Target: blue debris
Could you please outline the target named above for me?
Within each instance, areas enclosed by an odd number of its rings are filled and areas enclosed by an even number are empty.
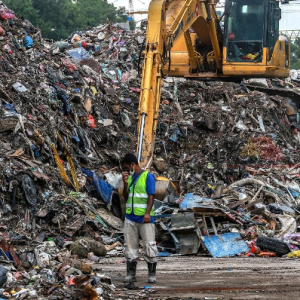
[[[180,136],[182,135],[180,130],[181,129],[177,128],[170,137],[170,140],[174,142],[177,142],[179,137]]]
[[[73,134],[72,139],[73,139],[77,142],[79,143],[80,142],[80,138],[78,136],[74,136]]]
[[[33,144],[31,147],[31,149],[34,153],[34,155],[36,159],[40,159],[40,153],[36,145]]]
[[[156,255],[159,257],[166,257],[170,255],[170,253],[166,252],[160,252]]]
[[[8,103],[6,103],[5,108],[14,114],[18,114],[17,113],[14,108],[16,107],[12,104]]]
[[[69,115],[71,110],[67,95],[62,92],[58,92],[57,94],[57,98],[62,101],[63,105],[63,111],[65,116],[68,116]]]
[[[102,199],[105,203],[107,205],[111,203],[112,195],[114,190],[113,186],[112,186],[101,179],[97,176],[96,172],[87,170],[88,169],[82,168],[81,167],[82,172],[87,175],[87,176],[93,180],[93,184],[98,193],[101,197]]]
[[[220,235],[218,236],[214,235],[210,236],[205,236],[203,237],[204,241],[204,243],[207,249],[213,257],[219,257],[234,256],[241,253],[249,251],[249,247],[247,245],[242,239],[239,233],[225,233]],[[219,236],[221,237],[221,241],[219,237]]]
[[[24,37],[23,42],[23,44],[26,49],[30,49],[33,45],[34,44],[32,39],[31,37],[27,35],[28,36]]]
[[[203,197],[196,195],[193,194],[195,193],[190,193],[186,194],[183,200],[179,205],[180,209],[191,209],[195,207],[212,207],[208,205],[210,204],[212,200],[208,198]],[[203,205],[204,204],[206,205]]]
[[[294,198],[295,197],[299,197],[299,193],[295,192],[293,189],[289,188],[288,189]]]

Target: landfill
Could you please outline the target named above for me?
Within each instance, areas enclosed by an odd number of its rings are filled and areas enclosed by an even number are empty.
[[[74,33],[65,41],[54,42],[43,39],[38,29],[1,4],[0,39],[1,56],[0,61],[0,184],[1,221],[0,226],[0,299],[113,299],[116,287],[110,278],[102,272],[99,262],[106,257],[123,255],[123,236],[124,202],[118,191],[121,184],[121,159],[123,155],[136,150],[137,122],[143,44],[146,32],[142,29],[130,32],[115,24],[109,23],[84,31]],[[166,193],[155,200],[155,215],[159,257],[190,254],[217,257],[240,255],[246,257],[259,256],[266,257],[283,256],[299,259],[300,243],[300,109],[300,81],[293,71],[287,80],[273,79],[249,79],[240,83],[226,82],[203,82],[177,78],[166,78],[162,89],[159,120],[154,153],[153,174],[166,177]]]

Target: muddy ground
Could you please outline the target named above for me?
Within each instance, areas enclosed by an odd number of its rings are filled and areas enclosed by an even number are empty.
[[[117,289],[114,293],[115,299],[186,299],[190,298],[194,300],[203,299],[219,299],[223,300],[236,299],[275,299],[280,300],[291,299],[296,300],[300,299],[300,259],[274,258],[227,258],[215,259],[207,257],[186,256],[184,257],[176,257],[160,258],[158,264],[157,284],[151,284],[146,283],[147,275],[146,263],[143,261],[139,261],[137,274],[138,278],[137,287],[151,286],[151,290],[146,293],[142,290],[127,290],[123,288],[122,279],[125,273],[125,263],[123,258],[111,258],[104,261],[101,265],[102,270],[111,277]]]

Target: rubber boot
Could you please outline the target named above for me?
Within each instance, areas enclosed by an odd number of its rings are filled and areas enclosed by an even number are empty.
[[[127,275],[123,280],[124,283],[129,283],[138,281],[136,279],[136,271],[137,263],[136,261],[132,262],[127,261]]]
[[[148,282],[151,283],[155,283],[157,282],[156,277],[156,268],[157,264],[156,262],[154,263],[148,263]]]

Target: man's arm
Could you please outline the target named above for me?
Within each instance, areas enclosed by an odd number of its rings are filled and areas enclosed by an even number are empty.
[[[144,223],[150,223],[151,221],[150,213],[152,208],[154,204],[155,188],[155,178],[152,173],[148,173],[146,181],[146,188],[148,196],[148,199],[146,212],[144,216]]]
[[[144,222],[142,223],[150,223],[151,220],[150,213],[154,203],[154,195],[148,195],[148,199],[146,212],[144,216]]]

